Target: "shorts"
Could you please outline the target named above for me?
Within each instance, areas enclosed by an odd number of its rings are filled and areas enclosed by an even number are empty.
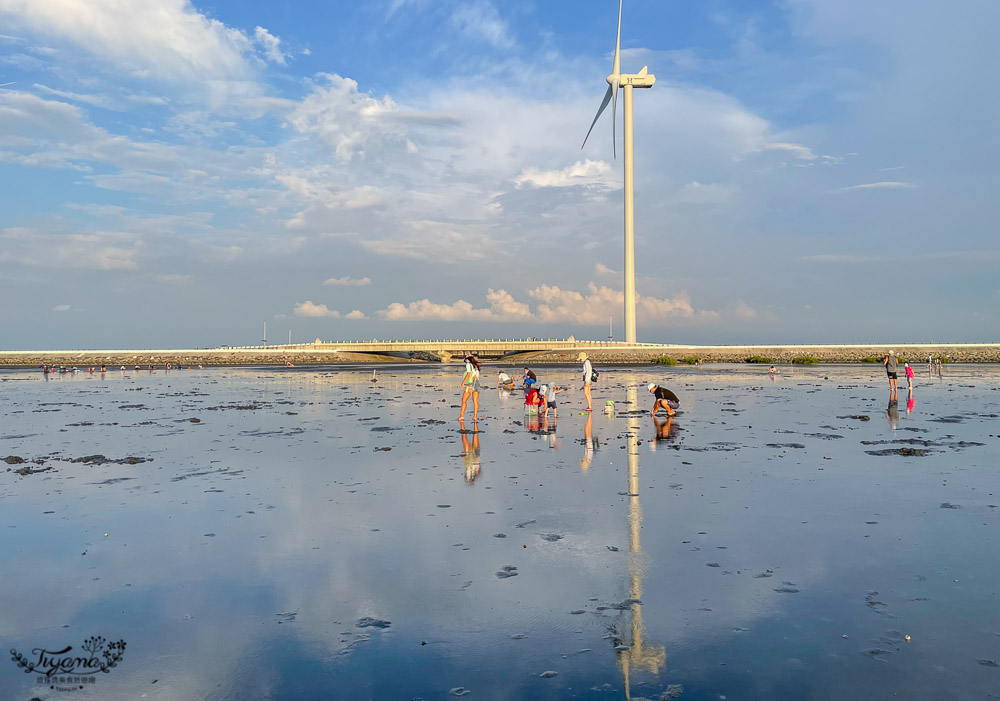
[[[550,408],[555,409],[556,407],[556,403],[555,401],[551,401],[547,403],[547,407]]]
[[[679,402],[674,400],[668,400],[670,399],[666,400],[667,405],[673,410],[677,410],[679,407]]]
[[[887,372],[888,378],[893,380],[897,379],[897,373],[895,372]]]

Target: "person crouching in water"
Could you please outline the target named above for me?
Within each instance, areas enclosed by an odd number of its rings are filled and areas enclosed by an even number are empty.
[[[480,367],[478,362],[475,357],[470,355],[465,358],[466,363],[464,376],[462,382],[463,392],[461,402],[461,411],[459,419],[464,419],[468,399],[471,393],[473,400],[474,415],[473,419],[478,420],[480,381]]]
[[[513,378],[503,370],[498,370],[497,389],[502,389],[513,390]]]
[[[655,400],[654,405],[651,411],[651,415],[655,415],[658,410],[662,408],[666,410],[669,416],[674,416],[676,408],[679,408],[679,400],[673,392],[665,388],[660,387],[653,383],[648,384],[648,391],[654,394]]]

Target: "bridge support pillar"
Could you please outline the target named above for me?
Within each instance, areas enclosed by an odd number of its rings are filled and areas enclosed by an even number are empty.
[[[442,350],[438,350],[440,351],[435,351],[435,355],[436,355],[440,358],[442,363],[447,363],[451,362],[453,356],[450,352]]]

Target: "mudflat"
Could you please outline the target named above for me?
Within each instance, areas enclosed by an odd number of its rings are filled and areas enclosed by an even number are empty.
[[[460,365],[380,365],[375,383],[370,368],[233,368],[45,376],[40,371],[0,370],[0,612],[0,643],[32,664],[37,650],[79,649],[94,636],[127,643],[109,656],[116,665],[79,684],[25,668],[14,659],[0,665],[0,698],[149,699],[568,698],[988,698],[1000,685],[1000,621],[997,617],[1000,503],[1000,367],[950,364],[939,374],[919,365],[912,398],[904,385],[892,402],[881,366],[784,367],[776,377],[760,366],[714,364],[697,367],[600,367],[592,415],[586,414],[576,366],[536,368],[541,382],[561,384],[557,419],[525,415],[522,393],[490,390],[492,367],[486,368],[479,421],[458,422]],[[682,402],[676,418],[650,418],[649,381],[673,390]]]

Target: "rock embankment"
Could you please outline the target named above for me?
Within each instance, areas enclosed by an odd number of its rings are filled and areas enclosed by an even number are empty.
[[[806,356],[814,358],[821,363],[862,363],[877,357],[879,363],[890,348],[901,358],[913,363],[926,362],[929,356],[957,363],[1000,363],[1000,344],[919,344],[921,345],[795,346],[675,346],[649,350],[613,349],[587,351],[594,363],[615,364],[649,364],[664,356],[682,364],[686,359],[698,357],[703,363],[741,363],[754,356],[770,359],[768,362],[779,364],[790,363],[796,358]],[[524,360],[527,364],[562,363],[577,363],[577,352],[540,352],[519,355],[518,363]]]
[[[681,363],[691,358],[698,358],[704,363],[726,363],[743,362],[755,356],[767,363],[790,363],[797,357],[808,356],[822,363],[859,363],[874,360],[878,363],[891,347],[901,359],[923,364],[929,356],[957,363],[1000,363],[1000,343],[994,344],[941,344],[810,346],[665,346],[646,348],[634,347],[587,349],[592,361],[599,364],[649,364],[664,356]],[[437,355],[416,351],[407,358],[374,354],[312,349],[236,350],[206,349],[202,350],[110,351],[26,351],[22,352],[0,351],[0,367],[38,367],[44,364],[84,368],[105,365],[109,368],[172,364],[176,367],[260,365],[310,365],[437,362]],[[509,356],[500,362],[519,364],[577,364],[578,351],[560,351],[526,352]],[[452,362],[460,361],[461,355],[452,356]]]
[[[259,365],[285,365],[288,361],[296,365],[391,363],[408,363],[417,361],[384,355],[322,351],[298,351],[292,352],[270,351],[238,352],[221,350],[187,351],[180,352],[135,350],[137,351],[77,351],[61,353],[49,352],[0,352],[0,367],[39,367],[43,364],[81,368],[105,365],[110,369],[125,366],[130,369],[139,364],[143,369],[150,365],[161,367],[169,363],[175,367]]]

